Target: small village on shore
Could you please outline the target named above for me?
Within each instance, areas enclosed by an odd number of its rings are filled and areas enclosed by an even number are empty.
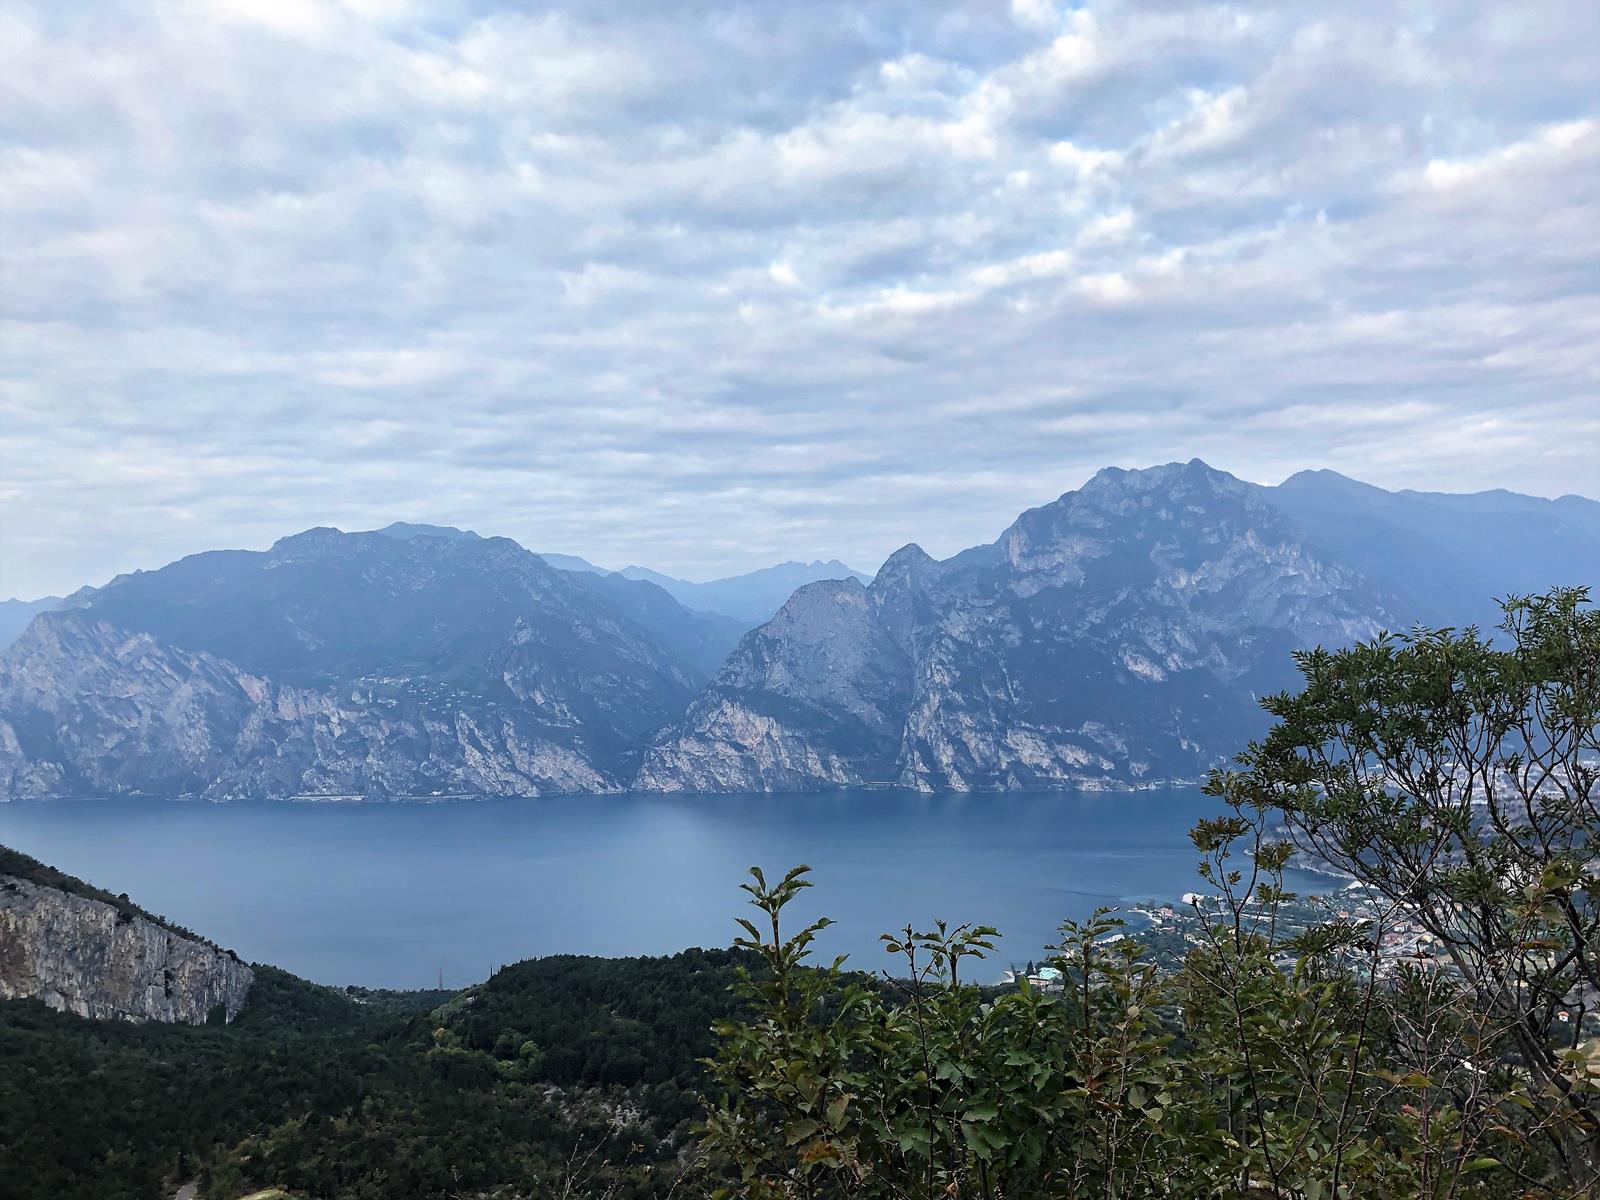
[[[1445,947],[1412,913],[1358,881],[1330,876],[1339,885],[1327,894],[1290,895],[1270,905],[1247,896],[1239,904],[1237,917],[1244,931],[1269,938],[1276,949],[1275,964],[1286,973],[1295,970],[1297,938],[1314,928],[1336,922],[1365,929],[1367,949],[1346,950],[1343,960],[1358,978],[1366,978],[1375,965],[1381,981],[1403,968],[1456,972]],[[1128,939],[1142,947],[1143,957],[1165,976],[1178,972],[1187,953],[1215,942],[1220,926],[1231,927],[1234,919],[1223,896],[1187,891],[1175,902],[1143,901],[1128,908],[1127,926],[1100,939],[1106,945]],[[1600,996],[1576,989],[1554,1016],[1555,1032],[1570,1029],[1573,1040],[1600,1037]],[[1067,959],[1043,959],[1004,971],[1003,985],[1026,985],[1047,993],[1064,992],[1070,979],[1056,963],[1071,966]]]

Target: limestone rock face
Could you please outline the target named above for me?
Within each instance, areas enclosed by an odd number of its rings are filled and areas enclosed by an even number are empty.
[[[185,937],[145,917],[126,913],[103,901],[50,888],[26,879],[0,874],[0,998],[37,998],[53,1009],[92,1018],[200,1024],[218,1007],[230,1022],[244,1007],[255,975],[231,953]]]
[[[746,638],[689,711],[682,734],[653,745],[635,783],[641,789],[703,791],[771,791],[843,786],[878,778],[894,756],[912,686],[912,662],[880,622],[872,594],[856,579],[815,582],[800,589],[769,623]]]
[[[1255,697],[1291,682],[1293,648],[1348,642],[1397,623],[1386,594],[1358,573],[1316,552],[1254,486],[1195,462],[1139,471],[1105,470],[1079,490],[1024,514],[995,542],[937,562],[913,544],[891,556],[868,588],[848,580],[802,588],[771,622],[746,635],[680,724],[658,739],[646,756],[635,786],[664,790],[781,790],[890,784],[924,790],[1135,787],[1195,779],[1226,760],[1263,721]]]
[[[538,794],[615,791],[632,777],[654,732],[678,716],[742,629],[689,612],[652,583],[558,571],[507,539],[343,533],[323,528],[282,540],[266,552],[214,552],[121,578],[40,615],[0,658],[0,799],[129,793],[196,794],[212,798],[330,795]]]

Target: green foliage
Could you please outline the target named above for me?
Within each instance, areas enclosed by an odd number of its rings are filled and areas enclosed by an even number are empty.
[[[564,957],[520,963],[465,994],[329,990],[262,966],[244,1014],[233,1025],[198,1027],[91,1022],[19,1001],[0,1003],[0,1178],[6,1199],[170,1196],[179,1180],[200,1176],[212,1200],[228,1200],[271,1185],[317,1200],[473,1195],[649,1197],[666,1195],[683,1171],[702,1090],[700,1059],[712,1049],[711,1021],[736,1011],[729,989],[738,955],[697,950],[659,959],[610,960]]]
[[[331,991],[264,967],[241,1020],[196,1028],[85,1022],[21,1002],[0,1003],[0,1176],[9,1197],[163,1196],[198,1173],[211,1200],[270,1186],[315,1198],[669,1196],[1029,1200],[1166,1198],[1516,1200],[1600,1196],[1600,1066],[1596,1022],[1600,618],[1578,591],[1509,602],[1503,647],[1468,632],[1425,631],[1297,657],[1305,687],[1263,701],[1277,725],[1207,786],[1225,811],[1191,832],[1208,896],[1194,906],[1198,945],[1170,936],[1156,957],[1108,911],[1064,926],[1047,962],[1063,975],[1059,990],[974,983],[998,936],[993,928],[941,924],[884,935],[898,978],[877,979],[812,959],[823,920],[791,933],[782,916],[810,881],[803,866],[772,882],[756,868],[744,886],[754,909],[732,951],[692,951],[659,960],[552,958],[519,964],[461,995]],[[1374,902],[1319,924],[1287,919],[1307,906],[1285,888],[1285,868],[1307,853],[1357,879]],[[1426,930],[1439,957],[1395,953],[1393,932],[1402,925]]]
[[[808,960],[822,921],[787,935],[781,913],[810,880],[800,866],[772,885],[757,869],[745,887],[759,913],[738,943],[766,964],[736,984],[753,1015],[721,1022],[704,1148],[739,1181],[717,1195],[777,1198],[1093,1197],[1458,1198],[1598,1195],[1595,1043],[1579,1044],[1585,1006],[1596,1002],[1596,716],[1600,703],[1600,619],[1577,592],[1508,604],[1509,650],[1497,650],[1473,633],[1428,632],[1298,657],[1306,689],[1266,700],[1279,725],[1208,786],[1229,811],[1194,828],[1200,875],[1215,893],[1199,905],[1205,932],[1174,974],[1160,974],[1110,913],[1064,926],[1052,960],[1066,981],[1060,994],[1039,994],[1025,983],[997,995],[963,980],[965,962],[991,951],[995,930],[962,926],[885,935],[887,948],[905,958],[905,979],[886,988]],[[1285,867],[1305,851],[1340,866],[1384,901],[1376,921],[1341,919],[1281,933]],[[1385,949],[1397,921],[1419,922],[1445,949],[1444,960],[1404,960]],[[1559,1006],[1577,1017],[1562,1035],[1552,1017]]]
[[[1383,1011],[1412,1031],[1406,1049],[1433,1086],[1417,1110],[1429,1118],[1421,1135],[1435,1138],[1434,1101],[1446,1106],[1440,1118],[1467,1131],[1492,1094],[1510,1087],[1531,1114],[1527,1140],[1550,1148],[1558,1174],[1600,1191],[1600,1067],[1593,1043],[1581,1044],[1584,1017],[1600,1002],[1600,793],[1600,615],[1580,588],[1505,602],[1504,649],[1469,631],[1421,630],[1333,652],[1318,650],[1297,656],[1306,685],[1299,693],[1270,696],[1263,705],[1279,720],[1268,736],[1240,757],[1240,771],[1218,774],[1212,789],[1235,803],[1281,809],[1295,844],[1352,876],[1421,924],[1443,949],[1450,971],[1397,991],[1413,1002],[1410,1014],[1385,1003]],[[1452,1082],[1439,1078],[1446,1048],[1458,1058]],[[1478,1066],[1463,1076],[1459,1059]]]

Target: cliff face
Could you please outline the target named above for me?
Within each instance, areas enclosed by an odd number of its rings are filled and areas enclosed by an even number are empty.
[[[1137,471],[1105,469],[1081,488],[1023,514],[994,541],[938,562],[913,544],[892,555],[869,584],[834,563],[793,564],[721,583],[778,587],[808,579],[761,628],[692,611],[648,580],[558,569],[510,541],[420,525],[354,535],[321,528],[283,539],[266,552],[214,551],[82,591],[41,613],[0,657],[0,798],[135,793],[237,797],[596,793],[622,790],[795,791],[885,784],[931,790],[1126,787],[1197,779],[1266,727],[1257,697],[1296,683],[1290,651],[1423,623],[1464,624],[1488,598],[1560,584],[1600,584],[1600,504],[1575,498],[1390,494],[1331,475],[1299,476],[1274,489],[1251,485],[1197,461]]]
[[[1251,486],[1197,462],[1136,472],[1105,470],[1082,489],[1024,514],[995,542],[939,562],[910,545],[889,558],[871,585],[820,582],[798,592],[773,621],[747,635],[679,726],[657,741],[645,758],[636,786],[664,790],[783,790],[888,783],[925,790],[1122,787],[1194,779],[1225,760],[1262,721],[1255,697],[1291,682],[1291,649],[1369,636],[1397,621],[1383,594],[1359,574],[1313,551],[1295,527]]]
[[[612,577],[596,580],[559,571],[505,539],[388,536],[315,530],[282,540],[266,553],[215,552],[123,578],[38,617],[0,660],[0,798],[139,792],[209,796],[513,794],[614,791],[634,774],[643,748],[657,729],[675,718],[739,631],[688,612],[654,585]]]
[[[230,953],[180,935],[142,915],[134,915],[97,899],[62,891],[11,875],[0,875],[0,998],[37,998],[53,1009],[92,1018],[201,1024],[219,1006],[230,1021],[242,1010],[254,979],[252,970]]]

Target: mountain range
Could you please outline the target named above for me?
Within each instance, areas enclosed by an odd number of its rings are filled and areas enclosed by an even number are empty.
[[[1107,468],[1080,488],[1020,515],[995,541],[937,561],[913,544],[896,551],[870,581],[836,562],[784,565],[716,584],[689,584],[637,568],[619,572],[449,527],[398,525],[364,534],[312,529],[257,552],[219,550],[122,577],[38,611],[0,661],[0,797],[171,792],[231,796],[509,794],[648,790],[815,790],[885,784],[918,789],[1129,788],[1196,779],[1263,727],[1257,697],[1293,682],[1292,650],[1416,624],[1490,623],[1495,596],[1600,581],[1600,504],[1574,496],[1550,501],[1502,492],[1456,495],[1383,491],[1330,472],[1304,472],[1273,488],[1244,482],[1197,461],[1134,471]],[[785,587],[791,591],[767,621],[755,616]]]

